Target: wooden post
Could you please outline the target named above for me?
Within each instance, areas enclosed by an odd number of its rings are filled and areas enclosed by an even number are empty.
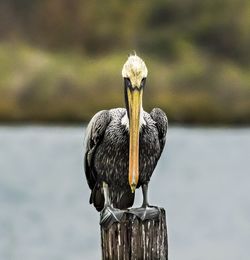
[[[106,229],[101,226],[102,259],[105,260],[160,260],[168,260],[168,250],[167,229],[165,211],[162,207],[158,217],[154,219],[145,220],[143,221],[136,216],[126,211],[121,221],[114,223],[110,227]]]

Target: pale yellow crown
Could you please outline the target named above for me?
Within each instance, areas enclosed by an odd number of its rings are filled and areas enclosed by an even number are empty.
[[[138,87],[140,86],[142,79],[147,77],[148,71],[146,66],[144,62],[140,57],[135,54],[134,55],[130,55],[126,62],[125,63],[122,70],[122,76],[125,78],[129,78],[133,87],[137,86]]]

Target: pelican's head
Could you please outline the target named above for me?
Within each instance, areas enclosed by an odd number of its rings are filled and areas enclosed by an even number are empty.
[[[136,188],[139,178],[139,138],[140,122],[142,110],[142,99],[143,89],[145,85],[148,71],[146,66],[143,60],[135,54],[136,55],[130,55],[128,59],[125,63],[122,70],[122,75],[124,79],[125,91],[125,101],[128,115],[129,119],[129,134],[130,138],[129,145],[129,184],[133,193]]]
[[[124,79],[125,85],[125,87],[138,88],[140,89],[141,87],[142,89],[145,84],[146,78],[148,73],[147,68],[143,60],[135,54],[136,55],[130,55],[126,62],[125,63],[122,70],[122,75]]]

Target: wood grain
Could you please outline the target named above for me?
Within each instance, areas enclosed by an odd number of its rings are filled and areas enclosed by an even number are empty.
[[[139,260],[143,259],[148,260],[168,260],[168,250],[167,229],[165,209],[161,208],[158,218],[143,221],[134,215],[127,212],[125,212],[121,222],[112,224],[112,226],[107,229],[101,226],[102,259],[105,260]]]

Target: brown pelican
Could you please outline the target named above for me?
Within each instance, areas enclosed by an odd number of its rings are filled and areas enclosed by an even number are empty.
[[[123,213],[122,209],[126,209],[132,206],[134,201],[135,188],[142,187],[143,197],[143,203],[141,208],[137,209],[131,209],[130,212],[137,215],[143,219],[151,217],[155,212],[155,207],[149,206],[147,192],[150,179],[159,159],[165,144],[168,122],[165,114],[160,108],[155,108],[149,113],[144,111],[142,105],[142,97],[148,72],[144,61],[135,54],[130,56],[123,66],[122,73],[124,80],[124,87],[126,108],[118,108],[99,111],[91,120],[86,130],[85,143],[85,158],[84,162],[86,178],[91,192],[90,201],[98,211],[102,211],[101,218],[101,224],[109,224],[115,221],[119,221]]]

